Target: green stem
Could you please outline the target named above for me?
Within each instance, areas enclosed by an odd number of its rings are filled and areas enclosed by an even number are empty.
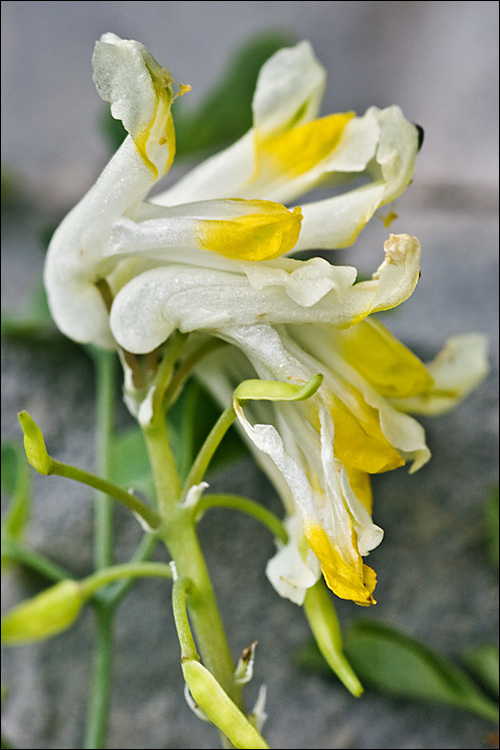
[[[51,473],[74,480],[92,487],[107,495],[112,497],[117,500],[142,517],[151,528],[156,529],[161,521],[158,513],[132,494],[127,492],[109,481],[88,472],[77,467],[54,460],[53,460],[53,469]],[[108,498],[98,494],[98,503],[105,502]],[[107,523],[107,514],[105,514],[104,518]]]
[[[100,588],[114,582],[124,578],[130,579],[140,577],[161,577],[172,578],[172,571],[169,565],[165,563],[148,562],[150,563],[127,563],[120,565],[111,566],[110,568],[101,570],[81,582],[83,597],[89,597]]]
[[[181,661],[188,659],[195,659],[199,661],[199,657],[189,624],[186,607],[186,598],[188,590],[192,585],[190,579],[182,578],[175,581],[173,586],[172,599],[174,618],[181,648]]]
[[[174,404],[191,373],[196,364],[206,355],[225,344],[223,341],[212,337],[205,341],[181,362],[177,370],[173,376],[164,395],[165,401],[168,409]]]
[[[288,534],[283,524],[275,514],[254,500],[231,494],[210,494],[202,497],[195,506],[194,513],[196,520],[206,510],[210,508],[221,507],[230,508],[246,514],[254,518],[269,529],[274,536],[284,544],[288,543]]]
[[[97,750],[106,746],[106,739],[108,726],[111,695],[111,683],[113,660],[113,631],[114,609],[108,602],[96,600],[94,606],[96,621],[96,638],[94,647],[91,684],[86,731],[84,746],[85,750]]]
[[[216,423],[205,440],[189,472],[184,484],[183,493],[183,498],[185,498],[190,487],[199,484],[202,480],[205,474],[209,464],[222,439],[233,422],[236,418],[236,414],[232,405],[223,411]]]
[[[99,350],[94,357],[96,372],[96,420],[97,428],[95,445],[96,451],[96,474],[106,477],[110,475],[110,438],[113,433],[113,428],[115,405],[116,371],[116,354]],[[95,498],[94,509],[95,530],[94,545],[94,559],[96,569],[108,567],[113,561],[112,501],[109,496],[98,493]]]
[[[145,562],[152,553],[159,540],[156,535],[149,534],[145,534],[140,543],[130,563]],[[133,579],[131,578],[121,582],[114,587],[112,592],[109,593],[109,599],[110,603],[117,605],[124,597],[128,592],[133,583]]]
[[[156,416],[151,424],[144,428],[144,434],[154,478],[158,500],[158,506],[163,517],[162,535],[176,566],[178,577],[189,579],[191,584],[187,605],[197,644],[204,664],[236,704],[242,707],[241,687],[234,683],[235,666],[229,648],[210,579],[196,533],[192,509],[180,504],[181,487],[170,447],[165,419],[161,414]]]
[[[12,539],[4,539],[2,542],[2,557],[20,562],[36,571],[51,580],[58,582],[73,577],[70,573],[61,567],[39,553],[25,547],[18,542]]]
[[[160,410],[168,387],[173,379],[172,374],[175,363],[187,339],[187,334],[182,334],[178,331],[170,337],[164,355],[155,377],[155,390],[153,396],[153,405],[152,403],[153,413]]]
[[[93,604],[96,618],[96,638],[94,646],[91,681],[84,747],[89,750],[105,747],[108,727],[111,696],[113,649],[113,632],[114,608],[104,601],[95,600]],[[97,392],[96,405],[96,467],[99,473],[108,476],[110,472],[110,452],[115,410],[116,370],[116,358],[114,354],[98,350],[92,350],[96,373],[96,388]],[[112,504],[110,495],[117,497],[108,481],[71,468],[54,461],[55,470],[70,471],[66,476],[85,481],[99,491],[95,496],[94,505],[94,565],[97,570],[107,567],[113,562],[113,551]],[[120,490],[120,494],[129,495],[120,499],[129,507],[133,507],[130,503],[131,496]]]

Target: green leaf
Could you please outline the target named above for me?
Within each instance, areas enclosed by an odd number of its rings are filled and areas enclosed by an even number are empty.
[[[498,698],[500,694],[499,679],[499,670],[500,666],[499,651],[499,645],[488,643],[473,647],[464,652],[462,656],[464,662],[468,668],[483,685],[488,690]]]
[[[11,499],[8,509],[2,521],[2,535],[20,541],[23,537],[29,519],[31,507],[30,478],[30,471],[22,447],[13,441],[5,440],[1,446],[1,483],[2,489]]]
[[[154,497],[154,485],[147,451],[143,436],[139,427],[134,426],[112,438],[110,449],[110,481],[120,486],[136,489],[150,497]]]
[[[485,522],[487,539],[490,556],[497,568],[499,567],[499,486],[497,485],[495,489],[491,494],[485,506]]]
[[[30,340],[65,340],[57,329],[52,319],[48,305],[46,293],[41,278],[28,298],[24,312],[16,315],[3,311],[1,318],[2,334],[9,337]]]
[[[452,705],[470,711],[494,722],[498,722],[498,706],[483,694],[477,685],[461,670],[423,645],[401,633],[380,623],[365,621],[355,623],[351,628],[345,642],[344,649],[347,656],[363,683],[381,692],[400,698],[419,700]]]
[[[294,40],[289,35],[274,32],[259,36],[249,41],[228,60],[225,74],[206,96],[195,111],[189,111],[189,94],[175,103],[172,109],[177,136],[177,156],[181,158],[202,151],[212,151],[228,145],[242,136],[252,125],[252,116],[251,105],[259,71],[268,58],[281,48],[293,44]]]
[[[177,459],[179,472],[181,480],[185,479],[196,456],[213,426],[221,414],[221,409],[203,387],[195,380],[190,380],[185,387],[181,395],[172,408],[168,413],[169,431],[173,438],[172,442],[174,453]],[[212,474],[225,468],[248,454],[247,448],[234,428],[231,427],[222,440],[210,463],[208,473]]]

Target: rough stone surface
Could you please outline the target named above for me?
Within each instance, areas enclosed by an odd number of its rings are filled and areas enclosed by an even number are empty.
[[[426,139],[413,184],[397,204],[399,218],[390,231],[415,233],[423,243],[422,278],[412,298],[399,310],[383,317],[388,326],[425,358],[432,357],[448,336],[474,330],[490,335],[492,372],[485,383],[452,414],[424,422],[433,459],[411,478],[404,469],[376,478],[374,520],[385,529],[385,540],[369,559],[378,574],[377,607],[368,611],[340,601],[337,608],[344,627],[355,619],[375,618],[404,631],[457,662],[464,648],[497,639],[498,577],[485,552],[483,505],[498,475],[498,373],[497,72],[497,3],[277,2],[202,3],[4,2],[2,6],[3,161],[20,175],[29,198],[24,206],[3,211],[2,307],[19,313],[44,264],[40,232],[70,206],[94,180],[107,156],[94,126],[101,106],[91,81],[90,58],[94,41],[106,30],[141,40],[184,81],[194,84],[194,97],[215,79],[230,52],[256,31],[284,27],[311,41],[330,76],[324,111],[399,103],[408,116],[426,127]],[[263,681],[268,686],[266,737],[273,748],[484,748],[492,727],[483,720],[454,709],[385,698],[370,692],[356,701],[338,683],[301,671],[293,654],[310,636],[301,609],[275,595],[263,572],[274,547],[270,536],[247,518],[221,509],[205,515],[199,531],[234,654],[258,639],[255,678],[246,691],[251,706]],[[217,733],[192,715],[184,700],[178,648],[170,607],[170,586],[159,580],[140,581],[120,607],[116,625],[115,683],[108,748],[211,748],[218,745]],[[48,642],[3,651],[2,680],[10,689],[3,713],[3,731],[16,747],[51,749],[82,746],[94,627],[91,611],[86,611],[73,628]],[[95,393],[91,362],[79,351],[5,341],[2,352],[2,436],[21,440],[15,413],[25,407],[42,427],[51,452],[62,460],[92,467]],[[34,507],[29,539],[33,547],[83,577],[92,567],[92,513],[89,492],[75,483],[33,475]],[[212,480],[213,491],[226,489],[262,499],[277,512],[280,506],[269,484],[248,458]],[[354,250],[341,251],[335,259],[370,272],[379,265],[386,231],[377,219],[363,234]],[[38,592],[45,582],[22,569],[4,577],[2,609]],[[119,508],[116,512],[117,560],[125,561],[140,537],[137,523]],[[130,422],[123,406],[117,416],[120,427]]]

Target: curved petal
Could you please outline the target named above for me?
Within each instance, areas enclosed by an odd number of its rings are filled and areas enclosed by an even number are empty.
[[[143,45],[133,40],[125,40],[112,33],[105,33],[96,44],[93,57],[94,81],[100,96],[111,104],[111,112],[114,118],[121,120],[148,165],[156,176],[165,174],[173,160],[175,152],[175,137],[170,109],[174,97],[173,90],[173,79],[168,71],[162,68]]]
[[[326,74],[324,69],[315,57],[311,44],[307,41],[302,41],[293,47],[281,49],[265,62],[259,74],[252,105],[255,127],[263,134],[267,135],[288,130],[292,127],[308,122],[317,116],[326,84]]]
[[[113,333],[120,346],[134,353],[145,353],[159,346],[176,327],[185,332],[196,330],[213,331],[231,325],[254,325],[261,322],[276,324],[327,323],[342,328],[355,324],[373,311],[395,306],[408,297],[417,282],[419,271],[420,245],[417,240],[406,235],[393,236],[385,243],[386,259],[370,281],[353,285],[351,272],[330,265],[330,281],[324,286],[325,294],[315,303],[305,307],[298,303],[293,287],[276,274],[275,284],[256,289],[243,274],[246,265],[242,263],[238,273],[209,268],[172,265],[149,270],[134,278],[119,291],[112,306],[110,322]],[[302,267],[308,268],[313,278],[317,278],[317,264]]]
[[[299,208],[289,211],[281,205],[270,201],[228,199],[223,200],[192,203],[146,212],[152,217],[137,221],[127,217],[114,222],[102,254],[115,262],[127,257],[139,257],[179,263],[184,262],[201,266],[206,265],[206,259],[198,251],[209,251],[230,259],[254,261],[278,257],[292,249],[299,235],[302,216]],[[219,267],[234,271],[233,266],[223,264]]]
[[[208,159],[188,173],[173,186],[152,199],[154,203],[166,206],[186,202],[227,198],[255,198],[268,199],[266,195],[252,190],[246,195],[247,186],[252,184],[256,171],[255,140],[257,131],[264,135],[285,131],[304,123],[316,116],[324,92],[326,76],[324,70],[315,57],[310,44],[304,41],[294,47],[280,50],[265,63],[260,72],[253,101],[254,127],[233,145]]]
[[[113,225],[132,206],[145,197],[160,173],[166,171],[173,157],[175,146],[171,122],[172,78],[154,60],[148,51],[139,43],[122,39],[112,34],[105,34],[96,45],[93,60],[95,82],[100,94],[110,102],[114,116],[122,119],[130,134],[106,167],[96,183],[56,230],[50,244],[44,270],[44,279],[52,316],[62,332],[80,343],[92,343],[105,348],[116,348],[110,332],[106,307],[95,284],[106,273],[106,264],[103,260],[103,248]]]
[[[392,405],[399,411],[430,415],[438,415],[444,413],[453,407],[479,385],[486,376],[489,370],[488,357],[488,341],[486,336],[472,333],[454,337],[449,339],[433,361],[426,365],[427,370],[432,379],[428,387],[419,392],[406,398],[391,398]]]

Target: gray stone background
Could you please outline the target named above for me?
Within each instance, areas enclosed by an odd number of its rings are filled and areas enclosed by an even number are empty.
[[[482,508],[497,477],[498,287],[498,2],[2,2],[2,163],[16,175],[23,190],[23,207],[5,210],[2,225],[2,307],[20,312],[44,264],[40,230],[74,204],[95,179],[109,154],[96,125],[103,106],[92,84],[91,58],[94,41],[107,31],[142,41],[181,81],[192,84],[192,102],[200,100],[238,46],[256,33],[276,28],[310,40],[330,76],[323,112],[400,104],[407,117],[426,128],[413,184],[396,204],[399,217],[390,230],[415,234],[423,244],[422,278],[411,300],[383,321],[418,352],[430,358],[448,336],[476,330],[490,335],[492,371],[487,381],[454,412],[435,420],[424,420],[433,459],[412,478],[403,469],[376,478],[374,520],[386,530],[385,540],[369,559],[378,574],[377,606],[368,611],[340,601],[337,607],[344,627],[355,618],[375,618],[399,628],[456,661],[463,648],[497,638],[497,575],[486,557]],[[262,681],[268,685],[266,737],[274,748],[483,748],[492,727],[482,720],[454,709],[389,699],[369,692],[356,701],[339,684],[299,670],[293,652],[309,638],[301,610],[276,596],[263,574],[273,541],[249,519],[219,510],[206,516],[199,528],[234,653],[255,639],[259,640],[255,678],[246,692],[250,706]],[[160,581],[139,582],[118,613],[114,691],[109,748],[210,748],[218,745],[215,733],[193,716],[185,704],[167,587]],[[69,632],[42,644],[4,651],[2,680],[11,690],[3,712],[3,729],[18,749],[81,747],[94,620],[88,611]],[[25,407],[43,428],[51,452],[62,460],[92,467],[94,383],[91,365],[83,355],[5,341],[2,350],[2,435],[20,439],[16,413]],[[83,576],[91,571],[92,513],[86,489],[60,479],[33,476],[35,504],[29,540],[34,547]],[[248,459],[211,481],[214,490],[223,488],[261,498],[278,511],[274,492]],[[353,248],[334,257],[370,273],[379,265],[386,230],[376,218]],[[2,585],[4,608],[38,591],[44,582],[23,571],[9,574]],[[125,560],[139,537],[136,524],[117,508],[118,560]],[[119,424],[127,424],[127,415],[121,410]]]

